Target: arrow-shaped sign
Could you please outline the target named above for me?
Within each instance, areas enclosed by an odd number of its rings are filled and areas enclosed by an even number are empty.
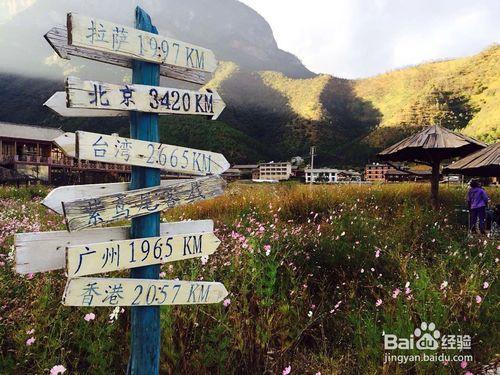
[[[63,202],[63,210],[67,225],[69,231],[75,231],[95,226],[145,215],[181,205],[215,197],[222,194],[226,182],[219,176],[201,177],[187,182],[181,182],[165,187],[159,186],[148,188],[133,190],[123,193],[117,193],[90,199],[82,199],[70,202]]]
[[[217,67],[215,56],[211,50],[195,45],[115,23],[72,13],[68,13],[67,18],[68,44],[75,47],[81,47],[127,57],[133,59],[156,63],[163,65],[170,65],[207,72],[213,72]]]
[[[118,55],[113,53],[68,45],[68,36],[66,27],[54,27],[44,36],[53,49],[61,58],[70,60],[70,55],[110,64],[127,68],[132,68],[132,63],[133,59],[128,56]],[[160,65],[160,75],[174,79],[177,79],[198,84],[205,84],[208,80],[207,73],[199,71],[171,65]]]
[[[106,195],[116,193],[121,193],[130,190],[130,182],[118,182],[116,183],[90,184],[82,185],[73,185],[61,186],[51,190],[41,203],[48,208],[59,214],[63,215],[62,202],[83,199],[97,198]],[[189,179],[174,179],[170,180],[161,180],[161,186],[169,186],[177,183],[180,181],[188,181]]]
[[[111,117],[128,116],[128,112],[124,111],[120,111],[110,110],[105,111],[98,109],[91,109],[69,108],[66,105],[66,92],[55,92],[43,105],[49,108],[61,116],[68,117]]]
[[[119,85],[93,81],[84,81],[74,77],[68,77],[66,82],[67,106],[73,108],[96,109],[130,111],[135,111],[170,114],[209,115],[214,120],[221,114],[226,106],[216,91],[197,91],[133,84],[125,84]]]
[[[214,253],[221,242],[212,232],[195,233],[135,239],[131,240],[115,241],[86,244],[67,247],[67,273],[69,278],[107,272],[165,263],[210,255]]]
[[[79,278],[69,279],[66,285],[62,303],[67,306],[140,306],[206,304],[221,302],[229,293],[221,282],[185,281],[173,280],[132,279],[122,278],[91,278],[83,277]]]
[[[78,131],[74,133],[66,133],[53,140],[68,157],[74,157],[84,160],[97,161],[109,163],[132,165],[162,169],[173,172],[198,175],[221,174],[229,168],[229,163],[222,154],[177,146],[144,141],[116,136],[105,135],[96,133]]]
[[[23,274],[51,271],[65,268],[67,264],[66,259],[66,247],[98,242],[120,241],[128,239],[130,235],[130,226],[121,226],[117,227],[97,228],[70,233],[66,231],[34,232],[30,233],[17,233],[14,237],[15,254],[16,272]],[[160,236],[185,235],[198,232],[212,232],[214,228],[213,220],[198,220],[191,221],[160,223]]]

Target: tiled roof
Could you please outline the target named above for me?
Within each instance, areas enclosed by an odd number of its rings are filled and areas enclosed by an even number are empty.
[[[30,125],[9,123],[5,122],[0,122],[0,137],[5,137],[17,139],[33,140],[44,141],[51,141],[65,132],[60,129]]]

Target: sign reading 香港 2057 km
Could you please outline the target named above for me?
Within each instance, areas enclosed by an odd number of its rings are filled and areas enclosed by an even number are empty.
[[[67,17],[68,44],[72,46],[87,48],[129,57],[139,60],[160,64],[177,66],[185,68],[208,72],[213,72],[217,66],[217,62],[211,50],[187,43],[111,22],[102,20],[73,13],[69,13]]]

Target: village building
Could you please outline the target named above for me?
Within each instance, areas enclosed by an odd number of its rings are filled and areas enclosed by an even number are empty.
[[[292,166],[290,162],[271,162],[267,163],[262,163],[258,165],[258,178],[254,178],[252,179],[269,180],[275,180],[279,181],[284,180],[288,180],[292,175]],[[251,173],[255,176],[256,174]]]
[[[61,129],[42,127],[30,125],[0,122],[0,166],[14,171],[31,179],[55,185],[60,185],[76,183],[82,184],[127,181],[130,175],[130,166],[124,165],[78,160],[64,155],[52,140],[65,133]]]
[[[361,181],[361,175],[359,172],[329,168],[316,168],[314,169],[305,169],[304,174],[306,184],[307,183],[313,182],[320,183],[337,183],[344,182]]]
[[[395,170],[387,164],[374,163],[372,164],[368,164],[365,166],[365,170],[364,175],[366,181],[377,182],[384,182],[385,180],[385,174],[390,170]]]
[[[252,179],[253,177],[253,171],[259,168],[257,164],[236,164],[231,167],[231,169],[238,170],[240,175],[239,178],[242,179]]]

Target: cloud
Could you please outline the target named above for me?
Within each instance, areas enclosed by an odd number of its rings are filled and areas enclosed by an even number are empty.
[[[436,59],[459,57],[476,53],[494,43],[500,43],[500,0],[424,0],[414,1],[382,0],[310,0],[306,2],[299,0],[240,0],[256,10],[270,23],[280,48],[296,54],[310,70],[348,78],[366,77],[404,66]]]

